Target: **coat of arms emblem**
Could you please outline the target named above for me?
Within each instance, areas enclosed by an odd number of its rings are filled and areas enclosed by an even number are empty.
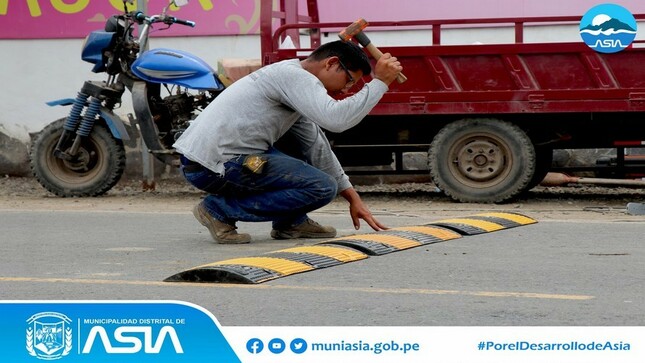
[[[26,330],[26,349],[30,355],[45,360],[56,360],[69,354],[72,348],[72,338],[71,319],[62,314],[54,312],[42,312],[32,316],[27,320],[28,326]]]

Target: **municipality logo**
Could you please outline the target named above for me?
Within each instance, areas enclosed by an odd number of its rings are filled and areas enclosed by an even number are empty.
[[[580,34],[584,42],[591,48],[598,52],[605,53],[616,53],[626,48],[634,41],[637,31],[637,24],[635,18],[628,10],[621,6],[614,4],[601,4],[590,9],[582,18],[580,24]]]
[[[72,346],[72,338],[71,319],[62,314],[54,312],[43,312],[31,316],[27,321],[28,326],[26,330],[26,349],[30,355],[43,360],[54,360],[66,356],[71,352]]]

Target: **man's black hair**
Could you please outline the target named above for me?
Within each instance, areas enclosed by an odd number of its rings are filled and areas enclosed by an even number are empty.
[[[361,70],[364,76],[371,73],[371,66],[368,58],[364,51],[359,46],[352,42],[346,42],[338,40],[336,41],[324,44],[312,52],[309,58],[315,61],[322,60],[334,56],[338,57],[343,64],[351,71],[356,71]]]

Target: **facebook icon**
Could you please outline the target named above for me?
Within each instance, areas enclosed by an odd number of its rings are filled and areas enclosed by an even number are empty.
[[[251,338],[253,339],[249,339],[246,345],[247,350],[251,353],[253,354],[257,354],[261,352],[264,348],[264,344],[260,339],[256,338]]]

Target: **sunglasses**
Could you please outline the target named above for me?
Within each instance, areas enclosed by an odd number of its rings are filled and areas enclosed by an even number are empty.
[[[345,87],[350,87],[355,84],[356,81],[351,74],[348,69],[339,58],[338,61],[338,62],[341,67],[345,72],[347,76],[349,81],[346,83]]]

